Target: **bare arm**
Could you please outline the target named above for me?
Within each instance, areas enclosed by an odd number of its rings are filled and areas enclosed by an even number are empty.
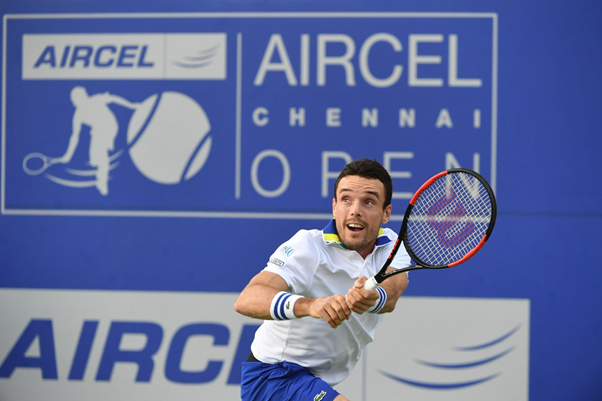
[[[272,300],[277,293],[288,289],[288,285],[282,277],[274,273],[263,271],[255,276],[243,290],[235,303],[234,308],[238,313],[257,319],[272,320],[270,313],[270,307]]]
[[[104,96],[107,96],[108,102],[117,104],[130,109],[135,109],[138,105],[138,103],[133,103],[119,96],[110,94],[111,93],[106,92]]]
[[[78,115],[77,110],[74,114],[72,121],[72,132],[69,141],[68,147],[64,155],[60,157],[53,160],[56,162],[65,164],[70,162],[76,149],[78,144],[82,121]]]
[[[234,307],[237,312],[250,317],[265,320],[272,320],[270,309],[271,303],[275,295],[279,292],[288,290],[288,286],[282,277],[274,273],[262,271],[253,278],[241,293],[235,303]],[[351,310],[348,306],[344,296],[340,295],[332,295],[334,296],[315,298],[301,298],[295,303],[294,312],[295,316],[299,318],[308,316],[324,319],[331,327],[336,328],[345,320],[349,318]]]

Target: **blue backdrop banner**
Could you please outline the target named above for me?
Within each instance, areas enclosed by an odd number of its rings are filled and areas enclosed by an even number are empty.
[[[397,230],[411,195],[428,178],[445,169],[463,167],[477,170],[491,183],[499,203],[494,234],[479,254],[459,267],[438,272],[415,272],[395,314],[386,316],[382,331],[352,376],[339,388],[349,399],[390,399],[393,394],[419,400],[600,400],[602,297],[595,284],[602,281],[597,240],[602,233],[602,192],[595,175],[602,168],[598,116],[602,100],[600,2],[440,1],[389,4],[381,1],[227,2],[196,4],[188,2],[30,2],[2,2],[0,197],[0,394],[1,400],[133,398],[237,399],[241,365],[259,321],[236,315],[232,304],[246,283],[265,266],[271,253],[300,229],[323,228],[332,216],[333,185],[340,170],[350,160],[366,157],[380,161],[394,178],[393,217],[388,227]],[[384,357],[396,334],[408,340],[389,364]]]

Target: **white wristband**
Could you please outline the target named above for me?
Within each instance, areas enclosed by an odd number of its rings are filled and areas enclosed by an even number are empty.
[[[297,300],[304,297],[282,291],[275,295],[271,303],[270,310],[271,317],[275,320],[288,320],[297,318],[294,314],[294,306]]]
[[[375,305],[368,309],[368,312],[373,313],[378,313],[384,306],[387,300],[387,294],[385,290],[381,287],[380,286],[375,289],[379,292],[379,297],[376,302]]]

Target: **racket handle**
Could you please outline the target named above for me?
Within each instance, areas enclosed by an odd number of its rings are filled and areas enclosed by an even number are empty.
[[[376,281],[375,277],[371,277],[371,278],[367,280],[364,286],[364,289],[370,290],[372,291],[376,289],[379,285],[380,284]]]

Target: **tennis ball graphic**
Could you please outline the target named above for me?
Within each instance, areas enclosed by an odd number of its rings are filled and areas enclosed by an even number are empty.
[[[203,167],[210,153],[212,138],[208,135],[211,129],[209,121],[203,108],[191,98],[183,94],[175,92],[164,92],[159,95],[155,94],[149,97],[140,104],[132,116],[128,127],[127,138],[130,156],[134,164],[141,173],[150,180],[163,184],[176,184],[191,178]]]

